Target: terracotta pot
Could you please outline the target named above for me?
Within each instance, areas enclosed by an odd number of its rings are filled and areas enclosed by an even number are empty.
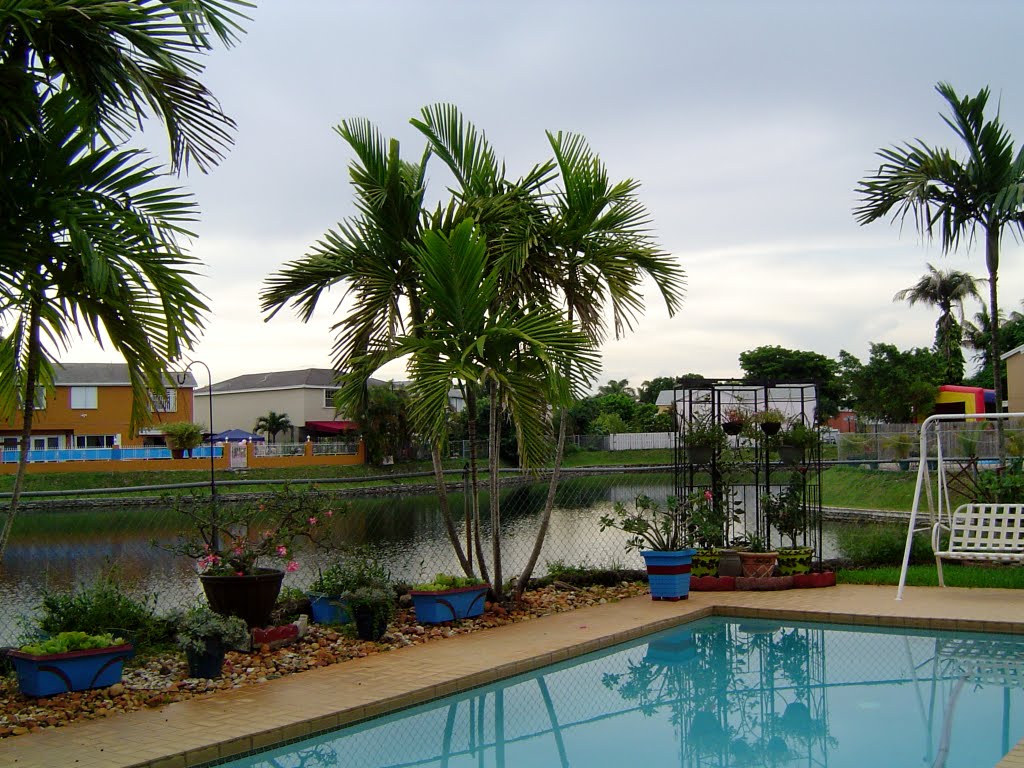
[[[749,578],[757,578],[768,577],[772,575],[777,561],[778,552],[745,552],[741,551],[739,554],[742,565],[743,576]]]

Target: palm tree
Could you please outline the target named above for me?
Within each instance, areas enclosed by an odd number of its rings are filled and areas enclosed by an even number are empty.
[[[518,182],[508,183],[487,140],[452,105],[438,105],[422,110],[421,119],[411,121],[428,137],[432,151],[447,164],[461,187],[456,191],[464,208],[479,219],[504,283],[502,301],[526,301],[528,297],[566,305],[569,324],[580,327],[595,343],[604,339],[604,308],[610,306],[616,338],[627,329],[644,306],[639,288],[644,276],[653,278],[672,315],[681,305],[684,283],[682,270],[669,255],[659,251],[649,233],[650,221],[636,194],[639,185],[631,179],[612,184],[603,164],[580,135],[547,133],[556,161],[536,166]],[[517,592],[526,586],[538,559],[546,536],[559,479],[565,441],[565,412],[560,415],[552,476],[533,551],[518,579]],[[561,187],[552,193],[545,192],[555,167],[561,176]]]
[[[971,297],[981,300],[977,284],[985,280],[977,280],[970,274],[956,270],[937,270],[932,264],[927,264],[928,272],[913,285],[894,294],[893,302],[907,301],[910,306],[920,303],[939,308],[940,314],[936,324],[935,349],[945,358],[945,378],[948,384],[961,384],[964,374],[964,359],[962,349],[963,300]],[[958,317],[954,314],[956,308]]]
[[[165,125],[170,145],[171,166],[177,171],[193,162],[204,171],[221,159],[232,142],[233,123],[206,87],[197,78],[204,70],[196,57],[211,49],[215,38],[228,47],[236,41],[248,2],[244,0],[193,0],[187,3],[160,0],[23,0],[0,8],[0,134],[8,141],[38,129],[42,105],[58,88],[70,97],[66,107],[74,113],[76,123],[84,130],[111,144],[121,144],[151,113]]]
[[[149,391],[165,389],[167,361],[177,359],[194,341],[193,328],[199,328],[206,308],[190,279],[197,262],[178,246],[177,238],[196,217],[192,199],[175,189],[157,186],[163,172],[143,152],[93,146],[93,135],[78,129],[66,95],[58,93],[44,104],[41,131],[24,134],[0,153],[0,170],[8,193],[22,201],[0,231],[0,294],[4,298],[0,315],[6,334],[0,343],[0,417],[11,419],[20,408],[23,413],[20,460],[11,501],[0,542],[2,556],[18,507],[27,462],[37,386],[52,386],[52,364],[77,332],[108,343],[126,358],[133,393],[132,430],[148,416]]]
[[[549,403],[562,408],[581,394],[600,368],[594,344],[551,307],[506,305],[493,311],[501,290],[500,267],[491,263],[483,236],[470,219],[457,224],[450,236],[430,230],[423,234],[423,245],[414,256],[422,277],[420,294],[425,319],[420,333],[401,335],[390,348],[381,348],[353,361],[353,368],[342,377],[345,399],[355,396],[369,376],[387,362],[409,354],[411,416],[417,433],[432,443],[443,443],[447,432],[448,395],[453,379],[464,390],[481,385],[490,400],[489,460],[493,590],[502,598],[502,582],[500,497],[498,486],[499,402],[515,429],[523,467],[536,467],[547,460],[550,450],[545,436]]]
[[[272,441],[276,443],[276,435],[291,429],[293,425],[286,413],[278,414],[271,410],[267,415],[261,416],[257,419],[253,431],[256,433],[265,433]]]
[[[979,229],[984,236],[989,285],[989,316],[995,319],[996,332],[991,335],[991,358],[996,361],[1000,357],[998,325],[998,274],[1001,236],[1005,227],[1019,234],[1024,233],[1024,150],[1015,155],[1013,139],[997,117],[986,121],[984,114],[990,91],[985,87],[974,97],[959,98],[950,84],[940,82],[935,88],[949,105],[950,116],[942,118],[964,144],[967,158],[959,161],[949,149],[930,147],[920,140],[878,151],[882,163],[877,170],[859,183],[857,190],[863,201],[855,210],[855,216],[862,225],[890,215],[903,220],[912,215],[918,231],[932,238],[937,228],[941,246],[945,252],[956,250],[964,238],[971,242]],[[1003,384],[998,365],[993,367],[997,412],[1002,412]],[[997,426],[1002,447],[1002,423],[999,419]]]

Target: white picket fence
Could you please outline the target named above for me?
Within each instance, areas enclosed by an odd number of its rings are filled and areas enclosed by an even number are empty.
[[[653,433],[625,433],[608,435],[608,445],[607,450],[615,451],[630,450],[661,449],[668,449],[674,447],[674,434],[670,432],[657,432]]]

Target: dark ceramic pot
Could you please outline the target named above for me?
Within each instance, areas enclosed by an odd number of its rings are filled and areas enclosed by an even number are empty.
[[[276,569],[259,569],[257,574],[246,576],[216,576],[201,574],[200,579],[211,609],[220,614],[237,616],[245,620],[249,627],[264,627],[270,624],[272,612],[282,585],[284,572]]]

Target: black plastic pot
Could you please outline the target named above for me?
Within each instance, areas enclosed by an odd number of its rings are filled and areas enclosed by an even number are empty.
[[[246,576],[216,576],[201,574],[200,579],[211,609],[220,614],[237,616],[245,620],[249,628],[269,626],[272,612],[282,585],[284,572],[276,569],[259,569],[258,574]]]
[[[191,649],[186,649],[186,654],[189,670],[189,676],[193,678],[200,678],[215,679],[222,676],[225,651],[223,644],[217,639],[207,638],[206,643],[206,651],[198,652]]]

